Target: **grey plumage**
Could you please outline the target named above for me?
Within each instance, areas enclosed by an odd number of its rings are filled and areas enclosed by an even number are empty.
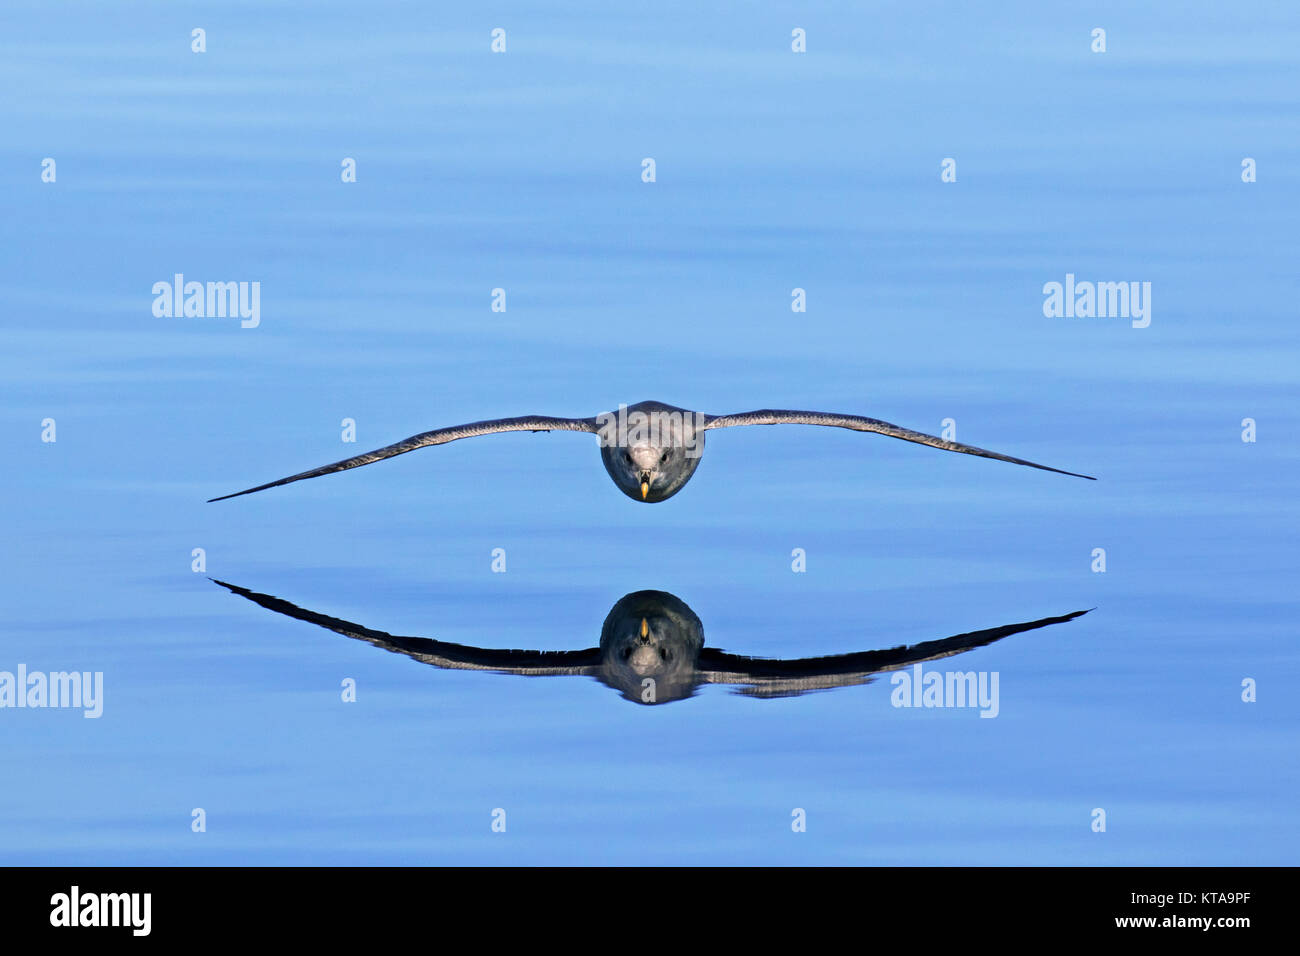
[[[1061,474],[1095,480],[1092,476],[1084,475],[1051,467],[977,447],[943,439],[872,418],[854,415],[786,410],[759,410],[731,415],[711,417],[704,427],[708,429],[746,425],[805,424],[844,428],[850,430],[871,432],[944,450],[998,460]]]
[[[519,417],[483,421],[424,432],[387,446],[327,465],[228,495],[209,499],[209,503],[248,494],[297,481],[320,476],[361,466],[409,452],[427,446],[443,444],[460,439],[502,432],[517,431],[543,431],[558,430],[588,432],[596,432],[595,419],[569,419],[544,416],[523,416]]]
[[[768,409],[721,416],[708,415],[653,401],[620,408],[620,417],[665,423],[662,428],[655,424],[641,431],[610,427],[614,412],[587,418],[561,418],[546,416],[526,416],[484,421],[426,432],[366,453],[210,500],[219,501],[306,479],[358,467],[424,447],[482,435],[513,431],[574,431],[600,435],[602,461],[618,488],[635,500],[651,502],[666,500],[682,488],[698,468],[706,431],[746,425],[803,424],[837,427],[879,434],[940,449],[1012,463],[1046,471],[1095,480],[1091,477],[922,433],[873,418],[835,413]]]

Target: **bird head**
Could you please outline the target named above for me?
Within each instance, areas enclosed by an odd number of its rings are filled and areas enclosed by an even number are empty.
[[[601,680],[621,690],[626,698],[643,703],[662,703],[690,696],[697,682],[696,664],[703,641],[702,625],[692,610],[679,599],[667,592],[641,591],[625,596],[611,610],[602,629],[600,646],[603,660]]]
[[[703,449],[704,435],[700,432],[688,446],[670,436],[667,441],[629,443],[625,445],[602,445],[601,450],[602,462],[613,481],[627,496],[637,501],[656,502],[665,500],[678,492],[692,476],[698,466]]]

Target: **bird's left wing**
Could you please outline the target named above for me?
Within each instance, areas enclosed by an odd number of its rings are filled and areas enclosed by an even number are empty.
[[[231,494],[209,499],[209,503],[252,493],[270,488],[361,466],[399,455],[426,446],[442,444],[465,438],[510,431],[549,431],[553,430],[598,433],[600,429],[596,418],[580,419],[543,416],[523,416],[478,422],[429,431],[412,436],[397,443],[330,464]]]
[[[425,638],[397,636],[305,609],[276,597],[212,579],[217,584],[272,611],[307,622],[439,668],[466,670],[483,670],[527,676],[594,675],[601,664],[599,647],[572,651],[547,651],[475,647]]]
[[[737,692],[748,696],[775,697],[795,696],[809,691],[867,683],[875,674],[954,655],[989,644],[1011,635],[1073,620],[1089,611],[1081,610],[1064,615],[961,634],[908,646],[821,657],[782,660],[746,657],[704,647],[699,657],[698,668],[703,682],[743,685]]]
[[[707,416],[703,429],[709,429],[748,425],[805,424],[838,427],[854,430],[872,432],[945,450],[1013,463],[1052,472],[1095,480],[1092,476],[1070,472],[919,432],[876,419],[853,415],[805,411],[766,409],[720,416]]]

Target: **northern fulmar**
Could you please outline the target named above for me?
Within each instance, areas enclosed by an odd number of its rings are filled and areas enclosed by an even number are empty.
[[[703,452],[706,431],[742,425],[807,424],[870,432],[949,451],[1003,461],[1090,480],[1094,478],[911,430],[877,419],[848,414],[768,409],[718,416],[688,410],[654,401],[646,401],[588,418],[561,418],[535,415],[483,421],[424,432],[382,448],[208,501],[219,501],[310,478],[359,467],[425,447],[488,434],[515,431],[570,431],[597,434],[603,466],[619,489],[634,501],[663,502],[681,490],[694,474]]]

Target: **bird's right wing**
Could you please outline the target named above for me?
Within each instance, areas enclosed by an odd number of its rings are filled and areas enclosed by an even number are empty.
[[[212,579],[217,584],[268,609],[327,629],[439,668],[467,670],[483,670],[527,676],[554,676],[561,675],[594,676],[600,667],[600,648],[571,651],[546,651],[473,647],[425,638],[397,636],[308,610],[276,597]]]
[[[545,416],[523,416],[519,417],[484,421],[434,430],[418,434],[396,443],[337,462],[234,493],[208,500],[215,502],[302,480],[362,466],[427,446],[443,444],[460,439],[501,432],[518,431],[570,431],[599,433],[597,418],[584,419],[560,418]]]
[[[810,691],[866,683],[877,673],[899,669],[913,664],[944,658],[989,644],[1011,635],[1072,620],[1089,612],[1081,610],[1069,614],[961,634],[908,646],[821,657],[782,660],[748,657],[706,648],[701,651],[698,667],[704,682],[743,685],[737,692],[748,696],[765,697],[795,696]]]
[[[765,409],[719,416],[708,416],[703,428],[708,429],[751,425],[802,424],[836,427],[857,431],[872,432],[907,441],[949,451],[1012,463],[1037,469],[1092,480],[1097,480],[1092,476],[1071,472],[920,432],[877,419],[857,415],[793,410]]]

